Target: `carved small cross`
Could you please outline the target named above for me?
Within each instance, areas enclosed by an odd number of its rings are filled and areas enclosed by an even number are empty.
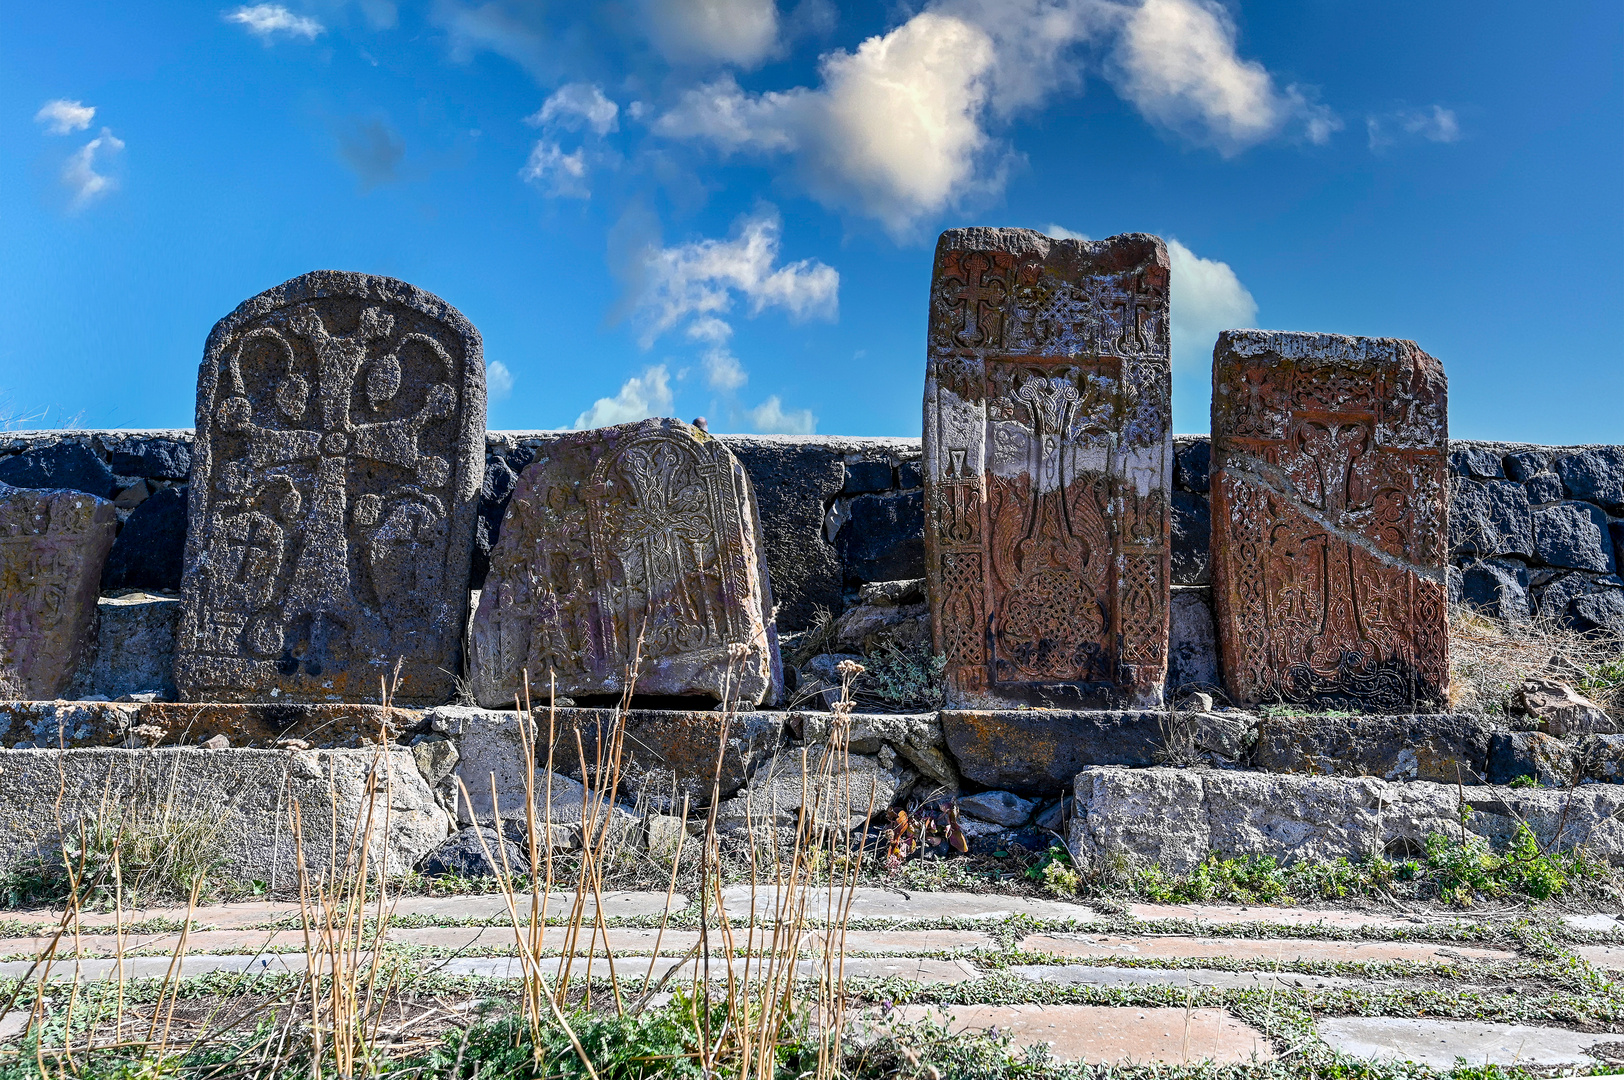
[[[964,326],[954,337],[963,346],[974,347],[989,343],[992,337],[981,318],[981,306],[985,304],[992,308],[992,318],[997,318],[996,306],[1007,296],[1008,288],[999,278],[987,276],[993,265],[986,255],[972,254],[964,258],[965,278],[949,278],[944,284],[950,288],[956,285],[957,289],[948,293],[949,307],[964,307]]]

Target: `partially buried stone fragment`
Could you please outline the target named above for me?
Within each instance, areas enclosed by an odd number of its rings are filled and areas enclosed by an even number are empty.
[[[473,624],[472,681],[476,698],[487,708],[512,707],[527,670],[533,691],[544,694],[552,676],[561,695],[586,696],[622,693],[633,658],[637,657],[636,693],[654,695],[700,695],[748,708],[777,697],[781,676],[770,588],[760,549],[760,526],[748,476],[732,452],[704,431],[673,419],[651,419],[569,435],[554,442],[522,473],[502,527]]]
[[[116,530],[116,510],[111,502],[80,491],[24,489],[0,483],[0,698],[49,699],[59,697],[68,686],[95,631],[99,582]]]

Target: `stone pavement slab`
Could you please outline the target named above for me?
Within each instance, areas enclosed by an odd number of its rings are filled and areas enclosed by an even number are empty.
[[[297,916],[300,909],[298,902],[282,901],[245,901],[237,903],[199,906],[192,911],[193,926],[228,928],[257,925],[290,916]],[[187,910],[183,905],[149,908],[126,909],[121,916],[115,912],[87,911],[79,913],[80,927],[113,930],[118,924],[131,925],[146,921],[161,919],[178,924],[186,920]],[[31,926],[38,925],[45,932],[53,934],[62,921],[63,911],[50,909],[36,909],[9,914],[6,918]]]
[[[1010,1006],[905,1006],[892,1014],[897,1021],[916,1022],[929,1015],[953,1033],[994,1028],[1010,1034],[1015,1048],[1047,1043],[1054,1058],[1060,1062],[1162,1064],[1184,1064],[1207,1061],[1225,1065],[1274,1058],[1274,1051],[1263,1034],[1221,1009],[1135,1008],[1030,1004]]]
[[[1080,965],[1014,965],[1006,970],[1019,977],[1035,982],[1080,986],[1172,986],[1182,988],[1251,989],[1293,989],[1308,990],[1335,989],[1368,984],[1364,981],[1334,976],[1313,975],[1288,972],[1230,971],[1184,968],[1174,969],[1126,968]]]
[[[1593,1045],[1619,1042],[1618,1035],[1574,1032],[1564,1028],[1449,1020],[1350,1016],[1319,1019],[1317,1027],[1320,1038],[1335,1051],[1353,1056],[1381,1060],[1409,1061],[1439,1069],[1453,1068],[1456,1058],[1463,1058],[1470,1065],[1496,1064],[1544,1067],[1591,1064],[1595,1059],[1585,1051]]]
[[[303,930],[242,930],[194,930],[187,935],[187,953],[254,953],[267,950],[302,949],[306,946]],[[83,957],[115,956],[118,952],[118,935],[109,933],[61,936],[56,945],[56,957],[70,957],[76,955]],[[180,934],[175,932],[124,935],[123,953],[127,956],[138,951],[163,950],[172,952],[179,943]],[[52,944],[53,935],[38,935],[24,938],[0,938],[0,956],[39,956]]]
[[[1624,972],[1624,946],[1582,946],[1574,949],[1575,953],[1594,966],[1605,969]]]
[[[927,984],[951,984],[979,978],[981,973],[966,961],[892,957],[846,957],[843,969],[846,980],[900,977]],[[468,957],[448,960],[441,964],[427,963],[424,970],[436,970],[449,975],[481,976],[502,979],[522,978],[523,969],[517,957]],[[678,969],[672,977],[678,980],[693,979],[698,962],[681,958],[661,957],[653,961],[653,978],[657,982],[673,969]],[[614,965],[617,977],[624,981],[634,978],[640,983],[650,970],[650,957],[617,957]],[[573,977],[609,978],[609,963],[601,955],[590,962],[578,959],[570,968]],[[800,978],[815,978],[823,972],[823,960],[797,960],[797,973]],[[736,959],[733,966],[736,974],[742,978],[748,973],[752,978],[762,970],[759,960]],[[715,960],[708,968],[710,979],[726,978],[728,968],[724,963]],[[549,958],[548,975],[556,974],[562,964]]]
[[[501,894],[480,894],[467,896],[439,897],[404,896],[395,904],[394,915],[445,919],[455,921],[510,918],[507,899]],[[603,914],[606,919],[658,916],[666,909],[666,894],[662,891],[606,891],[603,895]],[[546,908],[548,921],[567,919],[574,903],[574,893],[548,893]],[[522,917],[529,918],[530,900],[528,892],[515,895],[515,906]],[[670,911],[680,911],[688,905],[687,897],[680,892],[671,897]],[[589,892],[584,899],[583,910],[589,918],[596,912],[596,900]]]
[[[190,953],[182,958],[178,978],[188,978],[216,972],[239,973],[250,975],[299,973],[308,969],[307,958],[304,953],[253,955],[249,954],[219,955]],[[117,979],[119,972],[119,960],[110,959],[58,960],[49,965],[49,981],[67,981],[75,977],[86,982]],[[122,964],[123,979],[164,978],[169,971],[171,956],[125,958]],[[21,978],[29,974],[32,961],[0,961],[0,978]],[[35,982],[47,971],[42,964],[29,978]]]
[[[1167,936],[1138,937],[1080,934],[1034,934],[1022,939],[1018,946],[1024,952],[1087,958],[1113,957],[1174,959],[1215,957],[1288,963],[1305,962],[1366,962],[1405,961],[1429,963],[1451,963],[1462,960],[1515,960],[1515,953],[1492,949],[1425,943],[1329,940],[1315,939],[1256,939]]]
[[[994,921],[1019,913],[1041,919],[1095,921],[1101,916],[1085,905],[1027,897],[961,892],[905,892],[897,890],[864,887],[854,890],[849,909],[849,920],[882,920],[905,921],[943,918]],[[735,886],[723,890],[723,901],[730,919],[746,919],[751,911],[751,887]],[[755,908],[761,919],[770,919],[778,903],[776,886],[756,889]],[[827,890],[820,890],[810,897],[807,905],[809,918],[825,920],[831,911]]]
[[[1340,929],[1380,928],[1413,930],[1418,928],[1461,921],[1455,916],[1420,916],[1327,909],[1288,907],[1188,904],[1136,904],[1128,905],[1128,912],[1134,919],[1142,921],[1183,920],[1221,925],[1241,925],[1257,923],[1296,926],[1322,925]]]
[[[1561,919],[1570,928],[1576,930],[1603,933],[1624,932],[1624,920],[1601,912],[1592,914],[1564,914]]]

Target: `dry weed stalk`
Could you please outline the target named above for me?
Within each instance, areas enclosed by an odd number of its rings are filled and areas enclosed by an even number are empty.
[[[1601,633],[1587,633],[1565,627],[1545,617],[1520,622],[1489,618],[1463,606],[1452,607],[1449,620],[1451,682],[1450,703],[1453,707],[1484,715],[1502,714],[1511,710],[1523,680],[1544,675],[1575,686],[1589,674],[1620,662],[1624,641]],[[1598,681],[1582,690],[1611,714],[1618,715],[1624,708],[1624,680]]]

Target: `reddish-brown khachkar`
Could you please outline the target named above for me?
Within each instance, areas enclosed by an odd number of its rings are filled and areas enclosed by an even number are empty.
[[[1408,712],[1440,707],[1447,699],[1447,383],[1441,363],[1407,340],[1235,329],[1220,334],[1214,353],[1212,421],[1212,557],[1222,667],[1228,691],[1237,704],[1290,703],[1373,712]]]
[[[1168,307],[1169,257],[1161,239],[1133,233],[1099,241],[1057,240],[1029,230],[970,228],[944,232],[937,245],[932,280],[924,419],[927,569],[936,650],[945,654],[948,705],[966,709],[1019,704],[1096,707],[1160,704],[1165,683],[1169,613],[1169,499],[1172,463]]]

